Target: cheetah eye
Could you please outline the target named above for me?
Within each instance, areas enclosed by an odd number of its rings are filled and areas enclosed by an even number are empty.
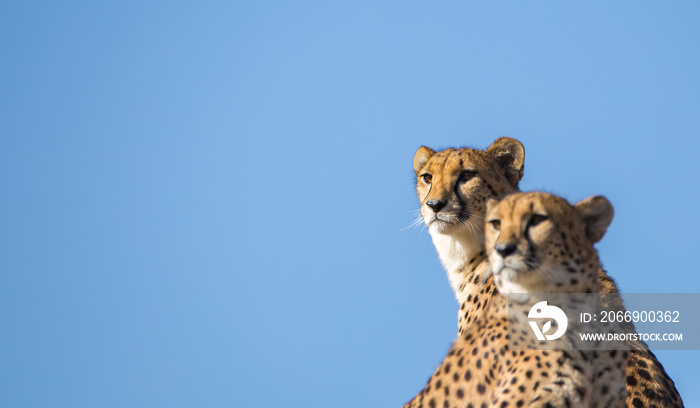
[[[476,171],[470,170],[463,170],[460,175],[458,180],[460,183],[465,182],[473,178],[477,173]]]
[[[428,174],[429,173],[425,173],[421,175],[422,180],[426,183],[429,184],[432,182],[432,175]]]
[[[501,221],[496,219],[494,220],[490,220],[489,222],[495,230],[500,230],[501,225]]]
[[[537,214],[533,214],[535,215],[532,215],[529,221],[529,226],[535,226],[539,224],[548,219],[548,217],[544,215]]]

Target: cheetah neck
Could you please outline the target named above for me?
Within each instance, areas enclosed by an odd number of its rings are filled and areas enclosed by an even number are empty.
[[[464,277],[464,270],[471,261],[483,255],[485,249],[483,234],[479,234],[478,231],[470,231],[466,232],[462,230],[452,234],[443,234],[430,228],[430,234],[442,264],[447,272],[448,278],[453,289],[459,300],[459,287]]]
[[[492,278],[489,274],[489,266],[487,258],[483,255],[476,258],[461,271],[461,280],[456,293],[457,299],[460,305],[458,313],[458,333],[463,334],[469,326],[473,325],[476,321],[481,320],[488,306],[495,297],[495,286]]]

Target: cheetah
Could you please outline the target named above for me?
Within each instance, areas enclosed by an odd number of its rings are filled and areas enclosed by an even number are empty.
[[[526,294],[564,292],[599,292],[600,286],[597,276],[600,265],[593,244],[602,238],[612,218],[612,207],[604,197],[593,197],[572,206],[561,198],[543,193],[518,193],[507,196],[498,205],[489,200],[485,239],[487,252],[498,293],[493,296],[481,319],[471,325],[453,345],[448,355],[429,380],[427,386],[404,408],[425,407],[624,407],[627,394],[625,386],[625,369],[628,359],[628,351],[536,350],[533,345],[523,350],[515,350],[508,345],[520,335],[516,321],[519,314],[507,313],[514,304],[506,299],[505,294]],[[560,254],[558,248],[569,248]]]
[[[421,216],[427,227],[460,306],[458,317],[459,333],[480,316],[495,288],[491,279],[487,279],[488,266],[485,253],[483,227],[487,200],[497,199],[508,193],[518,191],[518,184],[523,175],[524,161],[524,148],[519,141],[505,136],[494,141],[486,150],[468,148],[448,149],[437,152],[425,146],[420,147],[416,153],[413,162]]]
[[[483,311],[497,292],[492,277],[488,277],[489,265],[485,254],[483,227],[487,200],[500,198],[507,194],[519,191],[518,184],[523,177],[525,152],[521,143],[514,138],[501,137],[485,150],[466,148],[456,149],[452,148],[438,151],[422,146],[416,152],[413,163],[416,176],[416,189],[420,204],[421,216],[428,229],[441,261],[445,268],[459,305],[458,316],[458,335],[463,335],[470,326],[482,318]],[[651,351],[642,343],[639,350],[631,352],[627,370],[628,407],[683,407],[683,402],[672,380]],[[616,283],[602,267],[597,270],[601,293],[619,294]],[[607,305],[612,308],[622,309],[622,300],[617,295],[617,304]]]

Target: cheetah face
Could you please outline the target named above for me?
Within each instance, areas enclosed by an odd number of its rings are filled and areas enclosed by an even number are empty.
[[[446,234],[457,233],[463,230],[480,231],[482,226],[486,200],[490,197],[495,197],[495,193],[490,192],[487,187],[488,172],[485,172],[485,159],[475,151],[461,151],[452,149],[435,154],[424,167],[417,173],[417,190],[421,205],[421,216],[431,232]]]
[[[414,159],[414,168],[417,178],[416,183],[418,197],[421,205],[420,213],[431,234],[466,235],[472,234],[481,241],[485,206],[487,199],[500,197],[504,193],[517,190],[517,184],[522,176],[524,152],[519,141],[508,138],[500,138],[486,151],[466,148],[458,149],[448,149],[438,152],[423,146],[417,152]]]
[[[580,292],[590,288],[590,281],[595,281],[595,269],[591,266],[597,264],[597,255],[593,246],[603,235],[612,218],[612,207],[606,199],[600,196],[587,199],[572,206],[559,197],[543,193],[518,193],[506,197],[497,204],[493,201],[488,202],[487,219],[485,235],[486,247],[496,284],[501,293],[525,293]]]

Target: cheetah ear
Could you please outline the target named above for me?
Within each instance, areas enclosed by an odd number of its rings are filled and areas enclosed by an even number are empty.
[[[417,151],[414,157],[413,166],[414,166],[414,170],[417,176],[421,170],[427,162],[435,153],[435,151],[425,146],[421,146]]]
[[[486,151],[495,157],[497,163],[504,171],[509,182],[516,188],[518,183],[522,179],[524,167],[524,147],[518,140],[507,137],[501,137],[495,141]]]
[[[604,196],[594,196],[585,199],[573,205],[581,215],[585,225],[587,238],[593,243],[597,242],[601,240],[612,221],[614,213],[611,203]]]

